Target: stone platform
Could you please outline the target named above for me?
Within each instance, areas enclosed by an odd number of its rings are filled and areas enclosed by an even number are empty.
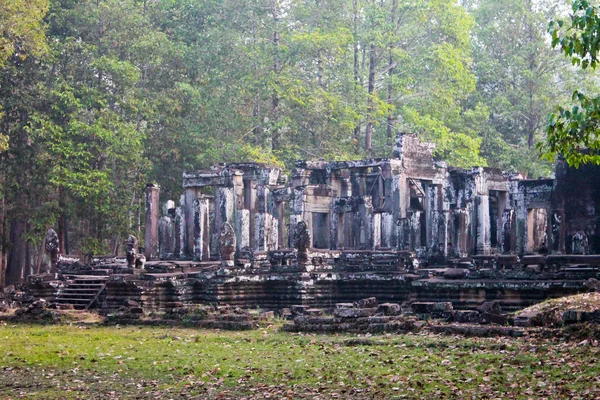
[[[585,284],[589,278],[599,278],[600,272],[593,259],[586,265],[586,258],[578,256],[576,264],[570,264],[568,257],[563,260],[564,264],[536,263],[536,269],[518,259],[508,270],[495,259],[489,259],[484,269],[472,260],[454,260],[449,264],[417,268],[405,255],[380,252],[378,257],[362,252],[338,251],[329,258],[310,253],[312,262],[305,265],[294,263],[284,264],[276,262],[276,254],[251,260],[237,260],[233,267],[224,267],[220,261],[154,261],[146,263],[144,270],[127,268],[126,260],[117,258],[90,266],[64,266],[58,276],[38,275],[29,277],[29,285],[35,296],[54,302],[61,290],[80,275],[93,275],[95,270],[105,277],[105,289],[93,307],[105,312],[116,310],[128,301],[135,301],[146,311],[165,311],[196,304],[215,305],[268,310],[278,310],[296,305],[332,310],[340,303],[351,303],[367,297],[376,297],[380,303],[396,303],[406,306],[416,302],[450,302],[456,310],[476,308],[485,302],[498,300],[504,310],[516,310],[548,299],[589,291]],[[378,261],[387,257],[388,264]]]

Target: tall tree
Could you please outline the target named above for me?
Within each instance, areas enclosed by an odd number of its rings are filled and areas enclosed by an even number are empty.
[[[469,100],[470,107],[479,110],[479,122],[482,126],[483,154],[493,166],[526,173],[531,176],[548,175],[552,165],[540,159],[534,143],[544,138],[544,125],[552,104],[561,101],[566,94],[557,83],[565,80],[566,66],[557,53],[550,48],[546,31],[548,20],[560,9],[561,0],[538,1],[526,0],[505,1],[501,0],[478,0],[470,8],[476,22],[472,40],[477,80],[477,89]]]
[[[570,165],[578,166],[582,163],[591,163],[600,164],[600,139],[598,135],[600,119],[600,96],[587,93],[580,87],[572,93],[572,99],[576,104],[569,108],[558,106],[555,112],[549,118],[547,129],[548,136],[546,145],[540,145],[550,159],[557,154],[563,154]],[[575,0],[572,4],[572,13],[568,19],[559,19],[551,22],[549,27],[552,37],[552,46],[558,46],[563,53],[571,59],[573,65],[580,67],[584,70],[589,67],[594,70],[598,65],[598,54],[600,50],[600,5],[584,0]]]

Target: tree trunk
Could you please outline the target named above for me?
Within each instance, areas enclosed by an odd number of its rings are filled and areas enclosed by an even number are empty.
[[[392,81],[394,70],[394,65],[393,60],[392,49],[393,45],[390,45],[389,54],[388,74],[387,101],[388,105],[390,109],[387,116],[387,145],[391,147],[393,146],[394,126],[394,120],[392,115],[393,89]],[[396,18],[397,4],[397,0],[393,0],[392,4],[390,20],[391,26],[393,26],[395,22]]]
[[[375,69],[375,45],[371,43],[369,51],[369,66],[368,89],[368,96],[367,114],[368,122],[366,127],[365,142],[365,148],[367,157],[370,158],[372,155],[372,145],[373,123],[372,119],[373,105],[373,101],[372,96],[374,91]]]
[[[59,250],[60,254],[69,254],[68,237],[68,231],[67,218],[64,213],[59,214],[58,222],[57,233],[59,240]]]
[[[394,122],[391,108],[393,100],[393,86],[391,82],[393,75],[394,68],[393,67],[393,62],[392,53],[390,49],[389,57],[389,61],[388,70],[389,80],[387,90],[387,102],[390,109],[387,116],[387,145],[392,147],[393,143],[393,126]]]
[[[10,238],[10,242],[12,246],[9,251],[8,262],[6,273],[6,285],[16,284],[21,282],[26,259],[26,248],[24,236],[26,229],[26,223],[19,220],[11,221]]]
[[[273,34],[273,70],[276,77],[279,73],[280,69],[279,50],[279,36],[278,27],[279,25],[278,0],[273,0],[272,9],[272,14],[274,27]],[[279,130],[277,125],[279,118],[279,101],[280,101],[277,90],[273,90],[272,105],[272,132],[271,136],[272,146],[272,150],[275,151],[281,148],[280,143]],[[278,83],[276,79],[275,83]]]
[[[40,247],[38,251],[38,256],[35,270],[34,274],[40,274],[42,265],[43,263],[43,259],[45,252],[45,245],[46,241],[45,237],[44,237],[41,243]]]
[[[3,289],[6,285],[7,254],[8,251],[6,246],[7,242],[6,215],[6,205],[5,198],[6,197],[2,196],[0,214],[0,289]],[[4,175],[3,178],[4,181]]]
[[[353,68],[355,88],[356,86],[357,90],[360,86],[359,75],[359,56],[358,23],[358,0],[353,0],[353,24],[354,46],[353,50],[354,62]],[[353,140],[357,145],[360,132],[360,121],[354,129],[353,134]]]

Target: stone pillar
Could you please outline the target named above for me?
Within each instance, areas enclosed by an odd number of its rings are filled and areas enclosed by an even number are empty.
[[[220,232],[220,227],[227,222],[235,226],[234,216],[235,210],[235,204],[234,187],[216,187],[215,212],[216,226]]]
[[[194,239],[193,254],[195,259],[205,261],[210,260],[210,243],[211,239],[210,224],[210,206],[208,198],[194,199],[193,227],[194,229]]]
[[[486,180],[483,172],[483,168],[477,168],[473,170],[476,192],[477,194],[475,198],[476,214],[476,254],[489,255],[491,248],[490,241],[491,238],[490,231],[489,192]]]
[[[553,252],[564,254],[565,252],[565,237],[564,210],[553,210],[551,214],[551,241],[549,249]]]
[[[153,184],[147,184],[146,188],[145,211],[145,256],[147,260],[153,260],[158,258],[159,246],[158,238],[159,236],[159,202],[160,186]]]
[[[184,201],[185,207],[184,215],[185,241],[182,242],[182,254],[186,256],[194,256],[194,201],[201,196],[201,192],[199,188],[195,188],[186,188]]]
[[[278,230],[277,228],[278,247],[284,248],[288,248],[289,244],[287,238],[287,228],[285,222],[286,202],[278,202],[275,206],[276,212],[277,222]]]
[[[360,248],[367,249],[373,249],[373,213],[372,200],[371,196],[365,196],[360,199],[360,204],[358,208],[358,213],[357,218],[359,222],[360,231],[358,240]]]
[[[182,195],[180,201],[180,205],[176,208],[175,213],[175,245],[174,254],[175,258],[183,258],[186,256],[185,251],[187,236],[185,216],[185,197],[186,196]]]
[[[239,251],[245,248],[250,248],[250,211],[245,209],[237,211],[236,225],[237,247]]]
[[[397,243],[394,214],[390,213],[383,212],[381,216],[381,246],[392,249],[396,248]]]
[[[485,255],[490,254],[490,230],[489,199],[489,195],[481,194],[476,197],[477,207],[477,234],[476,238],[477,242],[477,254],[481,254]]]
[[[254,238],[254,251],[265,251],[269,249],[268,238],[270,235],[272,225],[271,222],[271,216],[268,212],[268,205],[270,201],[270,189],[264,185],[258,185],[256,193],[257,193],[256,200],[256,213],[253,218]]]
[[[499,238],[500,251],[503,253],[508,253],[514,250],[514,244],[513,240],[514,238],[513,231],[513,227],[514,211],[509,209],[503,211],[502,215],[501,226],[501,234]]]
[[[382,245],[382,214],[380,213],[373,213],[372,223],[373,229],[373,249],[380,248]]]
[[[466,257],[472,250],[469,246],[470,213],[464,209],[459,209],[455,211],[455,215],[458,221],[456,228],[456,252],[459,257]]]
[[[522,255],[527,251],[528,231],[528,210],[525,201],[524,191],[518,180],[509,180],[510,196],[510,201],[512,208],[514,211],[512,230],[514,237],[514,241],[515,247],[510,249],[517,252],[517,254]]]

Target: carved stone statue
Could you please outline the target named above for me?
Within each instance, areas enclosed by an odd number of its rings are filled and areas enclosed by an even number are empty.
[[[134,268],[143,269],[145,264],[146,259],[144,255],[138,252],[138,239],[133,235],[129,235],[126,241],[126,254],[127,264],[129,268]]]
[[[59,259],[60,248],[59,243],[59,239],[58,235],[55,230],[49,228],[45,236],[45,249],[48,254],[50,258],[51,268],[50,272],[53,273],[57,272],[58,263]]]
[[[138,248],[138,239],[133,235],[129,235],[126,241],[126,255],[127,263],[128,267],[132,268],[135,266]]]
[[[223,266],[234,266],[234,257],[236,249],[236,237],[235,232],[231,224],[227,222],[224,222],[221,228],[219,240],[220,251],[222,263]]]
[[[295,225],[293,233],[293,244],[297,251],[298,263],[303,265],[307,264],[308,260],[308,248],[310,245],[310,234],[307,226],[304,221],[300,221]]]

